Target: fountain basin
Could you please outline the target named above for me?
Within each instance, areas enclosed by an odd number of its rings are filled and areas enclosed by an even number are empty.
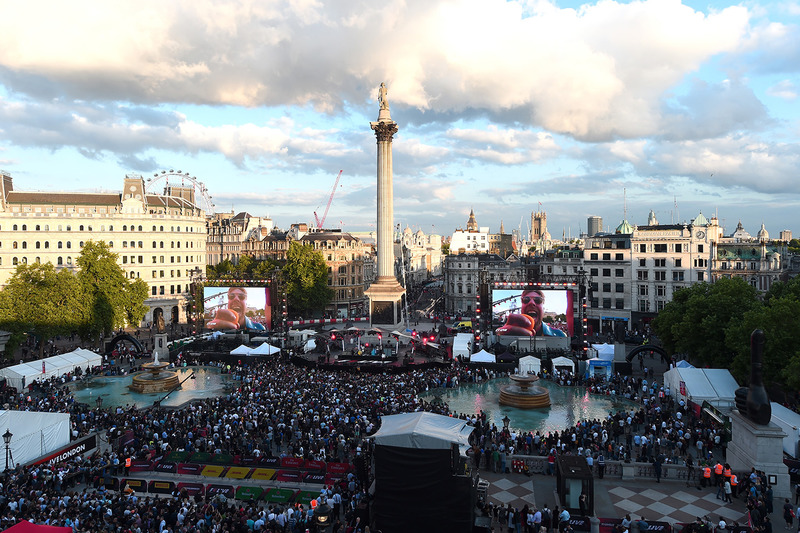
[[[160,362],[153,362],[142,364],[143,371],[132,376],[132,383],[128,386],[132,390],[139,393],[151,393],[168,392],[179,386],[180,382],[177,372],[164,370],[169,366],[168,363]]]
[[[538,376],[532,375],[512,375],[508,377],[513,383],[500,387],[499,400],[500,405],[515,407],[521,409],[533,409],[550,407],[551,403],[549,391],[543,387],[533,385],[539,380]]]

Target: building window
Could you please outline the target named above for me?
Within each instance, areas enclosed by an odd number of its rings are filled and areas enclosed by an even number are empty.
[[[609,283],[603,283],[603,292],[611,292],[611,284]]]
[[[58,257],[57,260],[57,264],[58,266],[62,266],[63,264],[63,259],[62,257]]]
[[[704,245],[700,244],[702,245],[698,245],[698,253],[704,253]]]
[[[656,258],[655,260],[654,258],[654,266],[658,268],[665,268],[666,266],[666,259],[660,259]]]
[[[598,276],[598,274],[599,270],[596,268],[591,268],[590,271],[590,275],[593,276]]]
[[[640,260],[639,258],[639,266],[641,267],[645,267],[646,265],[646,260],[645,258],[641,258]]]
[[[673,272],[673,281],[684,281],[684,272],[682,271],[675,271],[677,272]]]
[[[657,253],[666,253],[667,251],[667,244],[665,243],[658,243],[654,244],[654,252]]]
[[[615,260],[620,261],[624,260],[624,257],[622,253],[616,253],[615,256]]]
[[[654,279],[657,281],[665,281],[666,279],[666,271],[655,271],[654,274]]]
[[[656,288],[656,295],[659,297],[665,297],[666,295],[666,286],[664,285],[657,285]]]
[[[704,282],[704,272],[698,272],[697,275],[697,280],[702,282],[703,280]]]
[[[644,270],[638,270],[637,273],[637,279],[640,280],[648,280],[648,271]]]
[[[646,244],[641,244],[640,243],[639,248],[640,253],[646,253]]]
[[[151,290],[151,294],[152,296],[156,296],[157,294],[157,287],[153,286]]]
[[[624,309],[624,299],[616,299],[615,302],[615,308],[618,309]]]
[[[639,311],[642,312],[649,312],[650,307],[649,300],[639,300]]]
[[[615,292],[620,293],[624,293],[624,284],[622,283],[618,283],[616,284],[615,285]]]
[[[591,253],[590,255],[590,259],[593,260],[598,260],[598,253]]]
[[[624,277],[624,270],[622,269],[615,269],[615,277]]]
[[[603,276],[608,277],[612,276],[611,275],[611,269],[609,268],[604,268],[603,271]]]
[[[609,253],[603,253],[603,260],[605,260],[606,261],[611,259],[611,254]]]
[[[673,246],[675,246],[675,252],[678,253],[682,253],[682,244],[678,243],[677,243]]]
[[[609,298],[604,298],[603,301],[603,308],[606,309],[610,309],[611,307],[611,299]]]
[[[649,286],[645,284],[643,284],[638,286],[638,292],[639,296],[648,296],[649,294]]]

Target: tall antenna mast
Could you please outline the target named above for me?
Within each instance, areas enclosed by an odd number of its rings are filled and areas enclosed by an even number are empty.
[[[627,220],[627,207],[626,192],[626,188],[623,188],[624,204],[624,209],[623,220]]]
[[[672,222],[673,224],[678,220],[679,220],[678,206],[677,202],[677,198],[678,197],[674,196],[674,203],[673,218]]]

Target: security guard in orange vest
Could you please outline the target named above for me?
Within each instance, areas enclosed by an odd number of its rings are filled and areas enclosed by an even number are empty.
[[[132,464],[132,456],[131,458],[130,456],[126,458],[125,463],[125,476],[129,475],[131,466]]]
[[[710,467],[711,466],[705,465],[703,468],[703,477],[701,480],[701,487],[705,487],[711,483],[711,475],[712,471]]]
[[[723,476],[729,481],[732,474],[731,470],[730,465],[726,463],[724,466]]]
[[[732,491],[732,497],[737,497],[737,492],[738,478],[736,474],[732,474],[730,478],[730,482]]]
[[[716,485],[720,485],[722,482],[723,469],[723,465],[719,462],[718,461],[714,467],[714,471],[715,477],[714,476],[715,484]]]

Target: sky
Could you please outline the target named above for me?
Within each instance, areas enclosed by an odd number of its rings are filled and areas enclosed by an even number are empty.
[[[772,237],[785,228],[800,234],[800,104],[800,5],[799,0],[737,3],[665,0],[579,2],[478,0],[314,0],[26,1],[0,0],[0,168],[13,176],[15,190],[120,191],[125,174],[143,175],[151,192],[161,192],[166,183],[192,185],[207,192],[216,212],[246,211],[255,216],[269,216],[281,228],[323,216],[339,170],[343,171],[324,225],[349,231],[376,231],[376,139],[368,123],[378,118],[378,86],[385,81],[392,118],[399,125],[393,141],[394,219],[404,227],[446,235],[465,226],[472,208],[479,226],[528,233],[531,211],[544,210],[552,236],[578,236],[590,215],[599,215],[610,231],[625,217],[633,224],[645,224],[652,209],[661,223],[677,223],[715,214],[730,234],[739,220],[754,235],[763,222]]]

